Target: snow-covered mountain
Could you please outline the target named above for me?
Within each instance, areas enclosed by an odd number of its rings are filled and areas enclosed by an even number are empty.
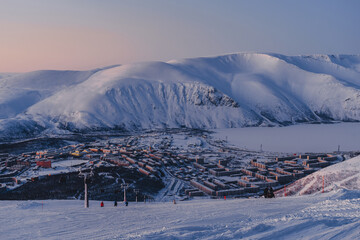
[[[224,128],[254,126],[287,125],[302,122],[347,121],[360,121],[360,55],[317,55],[292,57],[276,54],[241,53],[215,57],[175,60],[167,62],[149,62],[115,66],[89,71],[39,71],[21,74],[0,74],[0,127],[1,137],[37,134],[43,132],[52,132],[106,129],[127,129],[125,130],[186,127],[193,128]]]

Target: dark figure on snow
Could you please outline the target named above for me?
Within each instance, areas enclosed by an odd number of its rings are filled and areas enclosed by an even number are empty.
[[[114,207],[117,207],[117,201],[115,199],[114,203]]]
[[[274,198],[275,197],[274,192],[272,187],[271,186],[268,192],[268,198]]]
[[[105,207],[104,206],[103,200],[100,205],[101,207]]]
[[[265,198],[268,198],[269,194],[269,189],[267,186],[264,190],[264,194],[263,194]]]
[[[126,206],[128,206],[128,202],[126,200],[125,205]]]

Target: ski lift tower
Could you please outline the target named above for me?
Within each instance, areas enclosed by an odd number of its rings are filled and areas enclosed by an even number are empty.
[[[84,175],[84,200],[85,208],[89,208],[88,190],[88,183],[90,183],[90,180],[87,175],[88,174]]]
[[[81,168],[80,171],[79,176],[84,176],[84,206],[85,208],[89,208],[89,204],[88,191],[88,184],[90,183],[90,179],[93,175],[93,173],[92,168],[90,173],[82,173]]]
[[[124,191],[124,204],[128,203],[127,202],[126,193],[126,189],[130,186],[128,184],[124,183],[120,185],[122,186],[121,187]]]

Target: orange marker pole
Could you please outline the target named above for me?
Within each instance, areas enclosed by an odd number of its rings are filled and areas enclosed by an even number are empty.
[[[288,196],[286,194],[286,184],[284,187],[284,197]]]
[[[324,193],[324,176],[322,176],[322,184],[323,182],[322,187],[322,193]]]

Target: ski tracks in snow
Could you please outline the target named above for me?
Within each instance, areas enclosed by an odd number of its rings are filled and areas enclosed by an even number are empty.
[[[21,201],[3,201],[0,207],[0,233],[1,239],[159,239],[360,239],[360,234],[358,230],[360,226],[360,193],[346,190],[342,192],[336,192],[313,195],[270,199],[261,198],[257,199],[219,199],[215,200],[207,199],[185,201],[174,204],[170,202],[136,203],[130,202],[128,207],[120,205],[114,209],[112,202],[105,202],[105,207],[101,208],[99,201],[90,201],[90,209],[83,208],[83,201],[73,200]],[[172,182],[169,187],[174,186],[173,191],[179,183]]]

